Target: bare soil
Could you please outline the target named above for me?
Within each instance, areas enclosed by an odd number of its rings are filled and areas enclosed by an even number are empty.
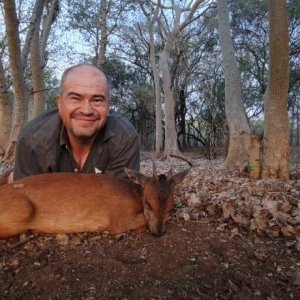
[[[292,234],[282,234],[279,224],[272,219],[272,236],[235,220],[237,212],[229,218],[225,209],[218,211],[223,205],[211,209],[211,201],[216,201],[216,196],[230,198],[235,187],[235,199],[239,199],[239,192],[245,197],[245,189],[241,190],[241,186],[247,185],[247,190],[250,196],[249,186],[258,184],[250,182],[246,179],[242,180],[235,174],[226,174],[222,169],[222,162],[212,162],[196,160],[196,166],[183,185],[177,188],[176,197],[176,207],[167,226],[167,233],[159,239],[147,233],[129,233],[113,237],[105,233],[85,233],[53,236],[49,236],[30,232],[25,234],[0,241],[0,299],[7,299],[232,299],[300,299],[300,258],[297,223]],[[297,188],[299,183],[295,180],[288,183],[293,189],[283,186],[280,195],[288,195],[292,204],[300,207]],[[166,171],[170,165],[176,165],[178,170],[186,167],[176,160],[158,165],[160,171]],[[151,172],[151,160],[144,160],[141,169],[146,173]],[[269,196],[268,192],[259,194],[263,200]],[[239,189],[232,185],[232,181],[237,183]],[[274,234],[276,227],[279,234]]]

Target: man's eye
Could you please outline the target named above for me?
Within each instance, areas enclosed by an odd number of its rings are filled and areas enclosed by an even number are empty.
[[[69,99],[73,101],[78,101],[81,99],[77,96],[71,96]]]
[[[96,105],[103,105],[105,103],[105,99],[101,98],[96,98],[92,100],[93,104]]]

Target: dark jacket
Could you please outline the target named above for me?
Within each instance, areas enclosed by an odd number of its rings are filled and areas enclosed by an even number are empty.
[[[79,172],[77,164],[73,157],[70,147],[66,131],[62,123],[57,109],[53,109],[43,113],[26,125],[21,132],[17,144],[14,176],[14,180],[20,179],[24,177],[36,174],[52,172]],[[109,115],[107,123],[99,132],[96,137],[89,155],[81,171],[85,173],[105,173],[109,175],[121,177],[125,177],[124,167],[132,169],[139,170],[140,162],[139,138],[135,128],[126,120],[116,113]]]

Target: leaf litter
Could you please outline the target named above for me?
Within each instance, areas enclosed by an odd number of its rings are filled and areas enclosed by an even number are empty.
[[[296,238],[300,236],[300,180],[291,180],[287,182],[273,179],[264,179],[252,181],[246,177],[240,177],[238,172],[228,172],[223,169],[224,164],[222,160],[209,161],[205,160],[197,160],[196,165],[191,171],[188,177],[181,186],[176,195],[176,202],[177,208],[176,215],[186,220],[200,220],[209,217],[213,217],[215,221],[223,225],[218,228],[229,228],[237,227],[238,231],[242,233],[255,233],[272,237],[280,236]],[[172,167],[172,162],[162,162],[158,164],[158,170],[166,170]],[[187,166],[183,163],[177,163],[176,171],[180,170]],[[152,171],[145,168],[149,173]]]

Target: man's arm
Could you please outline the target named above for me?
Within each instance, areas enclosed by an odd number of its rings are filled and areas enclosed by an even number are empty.
[[[110,158],[110,160],[106,168],[105,173],[112,176],[122,177],[126,177],[124,170],[125,167],[131,169],[139,171],[140,167],[140,148],[139,139],[138,135],[134,135],[119,145],[117,147]]]
[[[15,165],[13,179],[16,180],[20,179],[24,177],[33,175],[43,173],[43,171],[40,165],[37,153],[41,152],[41,148],[33,138],[29,136],[20,135],[17,143],[15,161]]]

